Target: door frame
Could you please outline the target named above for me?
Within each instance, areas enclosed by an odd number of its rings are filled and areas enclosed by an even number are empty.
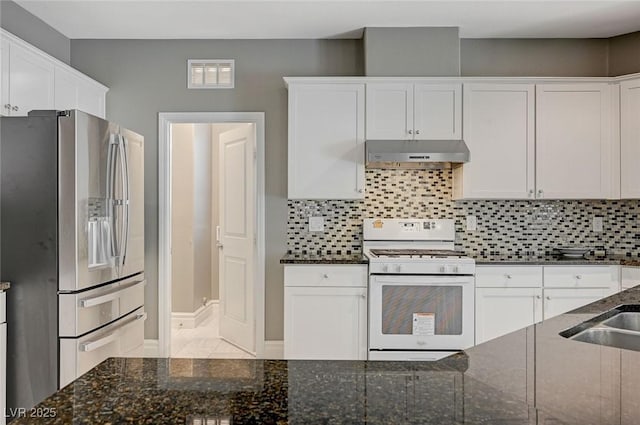
[[[158,292],[158,326],[159,342],[158,353],[160,357],[170,357],[171,329],[171,295],[172,291],[171,272],[171,164],[170,136],[171,124],[189,123],[220,124],[243,123],[253,123],[256,133],[255,208],[256,221],[255,226],[257,244],[254,268],[255,347],[257,358],[262,358],[264,354],[265,330],[265,116],[264,112],[160,112],[158,132],[159,138],[158,172],[159,186],[159,206],[158,225],[159,229]]]

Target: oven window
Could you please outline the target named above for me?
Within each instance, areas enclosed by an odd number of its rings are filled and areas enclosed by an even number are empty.
[[[382,333],[390,335],[411,335],[414,329],[413,325],[414,313],[431,313],[435,316],[434,335],[461,335],[463,314],[462,307],[463,288],[459,286],[417,286],[382,286]]]

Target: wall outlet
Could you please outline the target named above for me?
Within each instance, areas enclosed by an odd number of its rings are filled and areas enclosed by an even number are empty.
[[[308,227],[310,232],[323,232],[324,230],[324,217],[320,216],[310,216],[309,218]]]
[[[466,230],[469,231],[476,231],[477,229],[477,217],[474,215],[470,215],[466,216]]]
[[[592,225],[594,233],[595,232],[603,232],[603,217],[595,216],[594,215]]]

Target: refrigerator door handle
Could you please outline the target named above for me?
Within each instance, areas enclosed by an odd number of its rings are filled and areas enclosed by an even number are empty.
[[[140,320],[145,320],[147,317],[147,312],[137,315],[132,319],[124,323],[115,329],[110,333],[100,338],[80,344],[80,351],[87,352],[93,351],[110,343],[118,339],[120,335],[120,331],[126,327]]]
[[[107,160],[106,187],[107,207],[107,213],[109,220],[110,242],[111,258],[115,260],[118,254],[116,248],[115,217],[114,211],[115,197],[115,186],[114,184],[116,160],[115,162],[116,150],[118,144],[118,139],[116,134],[111,133],[109,137]]]
[[[121,259],[121,265],[124,266],[126,259],[130,227],[130,187],[129,170],[128,147],[128,141],[125,137],[121,135],[121,141],[120,145],[121,151],[121,164],[123,184],[123,206],[124,212],[123,229],[122,252],[120,253]]]

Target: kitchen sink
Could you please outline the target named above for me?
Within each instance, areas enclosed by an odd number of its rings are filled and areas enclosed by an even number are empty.
[[[590,328],[572,337],[573,340],[602,345],[631,350],[640,351],[640,332],[619,330],[615,329],[596,327],[598,328]]]
[[[561,336],[572,340],[636,351],[640,351],[640,305],[622,305],[615,308],[579,324],[560,333]]]
[[[615,328],[636,331],[640,332],[640,312],[622,312],[605,321],[601,324]]]

